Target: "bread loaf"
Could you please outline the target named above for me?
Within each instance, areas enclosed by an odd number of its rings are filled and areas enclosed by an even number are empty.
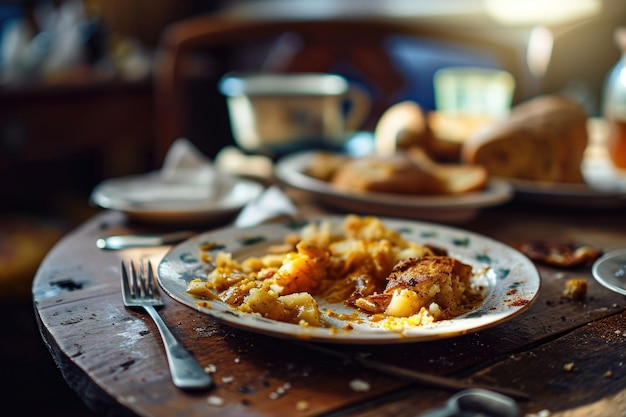
[[[377,123],[374,132],[376,152],[380,154],[390,154],[415,148],[423,149],[428,154],[430,158],[438,162],[459,162],[460,142],[438,137],[430,126],[432,118],[431,112],[426,114],[420,105],[415,102],[408,100],[394,104],[383,113]]]
[[[504,121],[477,131],[465,141],[461,150],[461,160],[466,163],[483,165],[491,175],[519,179],[554,182],[564,182],[579,183],[584,181],[581,171],[583,156],[588,140],[586,113],[578,104],[566,98],[554,95],[543,95],[527,101],[513,108],[508,119]]]

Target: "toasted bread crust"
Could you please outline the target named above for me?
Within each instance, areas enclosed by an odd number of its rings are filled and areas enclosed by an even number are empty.
[[[330,182],[335,187],[349,192],[372,191],[401,194],[422,195],[455,194],[483,190],[489,182],[489,176],[487,171],[483,166],[466,164],[440,164],[430,159],[427,154],[415,147],[409,151],[396,153],[392,155],[374,155],[355,158],[345,161],[331,177]]]
[[[457,280],[465,285],[469,285],[469,280],[471,276],[472,267],[448,256],[429,256],[419,259],[411,258],[400,262],[395,266],[388,278],[388,282],[384,292],[389,293],[400,287],[406,288],[419,289],[424,285],[429,286],[435,283],[442,283],[452,278]]]
[[[345,163],[333,176],[331,182],[335,187],[348,191],[372,191],[402,194],[442,194],[446,192],[445,185],[438,177],[416,165],[405,154],[396,154],[387,156],[372,156],[355,158]]]

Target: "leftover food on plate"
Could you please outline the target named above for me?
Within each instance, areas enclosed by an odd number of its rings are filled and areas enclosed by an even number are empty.
[[[537,299],[541,284],[537,268],[530,259],[508,245],[473,232],[435,223],[384,217],[358,217],[334,215],[269,223],[246,228],[226,227],[201,233],[173,247],[159,262],[157,278],[164,291],[178,302],[233,327],[277,337],[321,342],[359,344],[412,343],[459,336],[501,324],[526,311]],[[338,245],[339,254],[330,257],[330,265],[338,265],[331,261],[339,259],[346,271],[353,273],[336,282],[336,303],[328,299],[322,294],[335,295],[330,289],[326,276],[320,287],[310,292],[296,292],[281,300],[287,306],[313,306],[306,317],[320,317],[321,326],[310,325],[305,321],[289,322],[270,319],[259,313],[247,313],[223,300],[223,296],[230,295],[238,302],[248,295],[247,288],[239,286],[248,278],[247,272],[233,275],[229,286],[219,293],[207,285],[207,278],[216,267],[218,253],[226,254],[225,265],[232,260],[241,265],[248,259],[275,259],[274,271],[281,267],[288,254],[298,257],[297,245],[301,241],[322,243],[332,235],[339,240],[328,240],[330,245]],[[367,298],[366,284],[370,282],[364,274],[376,265],[385,266],[389,272],[396,265],[388,259],[429,259],[434,256],[450,258],[442,264],[442,282],[448,282],[446,269],[463,281],[460,271],[454,269],[462,264],[472,266],[471,290],[464,293],[472,299],[462,306],[470,310],[449,319],[433,319],[438,310],[434,305],[407,317],[392,316],[385,313],[370,313],[356,306],[356,300],[371,301],[373,297]],[[269,295],[271,312],[279,312],[284,308],[275,301],[281,295],[260,291],[259,296]],[[359,235],[348,235],[344,227],[355,219]],[[314,260],[318,251],[303,245],[301,252]],[[385,279],[375,291],[383,295],[388,284]],[[293,264],[284,268],[311,266],[305,257],[306,263]],[[306,301],[311,296],[316,304],[300,303],[300,295]],[[441,309],[447,298],[435,301]],[[251,291],[258,286],[254,281],[249,281]],[[450,276],[451,288],[455,286],[455,277]],[[426,268],[427,261],[422,261],[421,268]],[[190,293],[191,287],[198,295]],[[401,238],[395,241],[398,232]]]
[[[355,157],[321,151],[314,154],[304,173],[314,178],[325,181],[334,188],[351,193],[376,192],[409,195],[441,195],[458,194],[482,190],[488,185],[489,177],[486,169],[480,165],[462,164],[445,164],[434,161],[420,148],[415,148],[386,155],[374,154]]]
[[[583,108],[570,99],[554,95],[543,95],[526,101],[514,107],[507,119],[476,131],[464,141],[461,151],[461,161],[484,166],[490,175],[518,179],[563,183],[584,183],[581,166],[588,141],[587,121],[588,117]]]
[[[203,252],[203,261],[214,266],[205,278],[192,279],[188,284],[187,292],[208,302],[219,300],[242,312],[256,314],[272,320],[298,324],[304,326],[325,327],[325,320],[315,298],[320,297],[331,303],[340,303],[354,309],[354,319],[361,317],[374,322],[388,321],[390,328],[400,319],[405,324],[417,326],[452,318],[475,309],[484,300],[486,286],[479,276],[485,271],[474,271],[472,266],[450,256],[445,248],[406,240],[399,231],[386,226],[379,217],[347,215],[340,227],[326,221],[310,223],[291,234],[285,236],[282,243],[270,246],[265,253],[236,259],[227,251],[209,252],[215,248],[207,246]],[[326,315],[334,314],[331,309]]]

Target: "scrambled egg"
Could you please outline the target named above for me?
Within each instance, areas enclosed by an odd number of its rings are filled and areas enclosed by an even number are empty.
[[[271,248],[266,255],[236,261],[228,252],[218,252],[213,260],[215,267],[205,279],[196,279],[190,282],[187,291],[195,296],[207,299],[218,299],[243,312],[259,314],[269,319],[309,326],[323,326],[322,317],[314,297],[322,297],[332,303],[345,303],[359,310],[367,296],[374,300],[385,291],[388,277],[397,263],[410,258],[416,259],[436,255],[435,248],[405,240],[399,232],[386,227],[379,218],[371,216],[363,217],[347,215],[340,231],[327,222],[309,224],[295,234],[284,237],[284,244]],[[396,299],[393,308],[397,315],[415,313],[415,309],[403,308]],[[424,314],[435,307],[426,305],[420,314]]]

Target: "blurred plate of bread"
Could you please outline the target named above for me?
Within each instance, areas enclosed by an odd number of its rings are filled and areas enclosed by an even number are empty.
[[[610,208],[626,206],[626,172],[613,168],[606,154],[607,127],[603,120],[590,118],[579,104],[564,96],[552,94],[534,97],[516,104],[507,115],[495,118],[423,110],[417,102],[405,101],[394,104],[380,116],[373,133],[374,145],[369,153],[354,155],[321,151],[310,151],[293,154],[278,161],[275,170],[276,177],[282,183],[314,194],[320,202],[355,213],[393,216],[454,223],[469,220],[481,209],[505,203],[514,198],[536,204],[576,208]]]
[[[471,219],[483,208],[503,204],[512,198],[512,188],[506,181],[488,178],[483,170],[464,167],[460,164],[443,168],[431,160],[426,158],[427,166],[442,170],[436,172],[420,167],[412,158],[420,159],[425,156],[419,151],[412,156],[402,153],[387,155],[374,154],[356,157],[323,151],[302,151],[285,157],[278,161],[275,168],[276,178],[283,184],[312,194],[319,202],[348,212],[426,220],[447,223],[460,223]]]

